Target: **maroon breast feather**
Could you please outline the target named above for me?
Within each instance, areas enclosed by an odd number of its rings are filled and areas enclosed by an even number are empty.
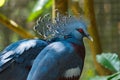
[[[82,57],[82,61],[84,61],[85,55],[85,47],[83,46],[78,45],[74,43],[71,43],[73,46],[76,52],[80,57],[81,59]],[[61,77],[57,80],[79,80],[81,74],[81,72],[79,76],[67,77]],[[84,64],[83,63],[83,65],[84,65]],[[82,68],[83,68],[83,67],[82,66]]]
[[[74,43],[71,43],[73,46],[76,52],[82,59],[84,62],[85,54],[85,47],[83,46],[78,45]]]

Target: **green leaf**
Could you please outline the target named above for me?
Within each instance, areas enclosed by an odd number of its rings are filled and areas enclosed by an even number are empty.
[[[120,61],[118,55],[115,53],[102,53],[102,54],[95,56],[97,57],[97,61],[106,68],[107,68],[112,71],[115,72],[119,71],[120,69]]]
[[[51,8],[52,4],[52,0],[38,0],[35,5],[35,6],[32,11],[30,15],[31,16],[29,16],[27,21],[31,21],[38,17],[39,16],[43,13],[47,11]]]
[[[89,79],[92,80],[107,80],[107,76],[96,76],[96,77]]]
[[[120,80],[120,71],[118,72],[108,76],[97,76],[93,78],[89,79],[92,80]]]
[[[111,80],[120,80],[120,71],[112,75],[108,76],[108,79]]]

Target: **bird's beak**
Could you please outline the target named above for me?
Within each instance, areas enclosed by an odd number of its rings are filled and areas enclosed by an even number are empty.
[[[87,35],[87,38],[93,42],[93,38],[89,35]]]

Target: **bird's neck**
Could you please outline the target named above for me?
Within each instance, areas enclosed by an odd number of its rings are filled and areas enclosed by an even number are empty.
[[[67,41],[78,45],[85,45],[83,43],[83,39],[77,39],[74,37],[70,35],[67,35],[65,38]]]
[[[66,40],[71,43],[74,48],[76,52],[82,59],[84,62],[85,54],[85,49],[83,41],[83,38],[80,39],[82,40],[78,39],[77,39],[73,37],[68,37]]]

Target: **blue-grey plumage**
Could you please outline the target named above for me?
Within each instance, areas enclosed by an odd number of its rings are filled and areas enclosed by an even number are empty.
[[[76,27],[69,35],[65,35],[69,37],[65,37],[65,39],[63,39],[57,42],[54,42],[50,44],[42,50],[36,58],[34,62],[31,70],[28,76],[27,80],[78,80],[81,74],[83,67],[84,64],[85,50],[83,42],[83,37],[89,37],[89,36],[86,30],[86,27],[82,26],[80,26]],[[90,39],[92,39],[91,37]]]
[[[66,41],[63,41],[59,42],[55,42],[49,45],[43,50],[42,51],[37,57],[34,62],[32,69],[29,74],[28,79],[29,80],[57,80],[57,79],[61,74],[61,78],[62,76],[64,71],[70,68],[73,68],[78,66],[77,64],[78,62],[80,65],[81,61],[80,63],[81,60],[77,57],[77,54],[74,54],[74,48],[72,46],[72,44],[71,44]],[[75,60],[73,59],[76,58]],[[77,63],[76,62],[77,60]]]
[[[22,58],[18,58],[23,55],[24,55],[23,58],[25,57],[28,58],[31,56],[36,57],[34,56],[38,56],[37,55],[44,47],[48,45],[49,44],[45,41],[37,39],[29,39],[31,40],[24,39],[26,40],[21,40],[17,42],[11,44],[2,51],[0,57],[0,68],[1,72],[3,69],[2,69],[4,64],[6,64],[6,63],[11,61],[12,60],[20,62],[24,60]]]

